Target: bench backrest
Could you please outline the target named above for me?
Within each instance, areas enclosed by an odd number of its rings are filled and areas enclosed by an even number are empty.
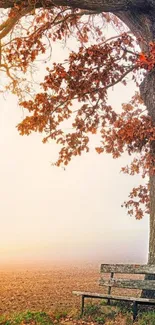
[[[139,274],[144,275],[148,274],[155,275],[155,265],[146,265],[126,264],[101,264],[101,271],[100,269],[101,274],[101,279],[99,284],[102,286],[106,286],[109,287],[108,293],[110,294],[111,290],[111,287],[124,288],[133,289],[137,289],[141,290],[144,289],[155,290],[155,280],[133,279],[120,279],[114,278],[114,274],[118,274],[116,273],[123,274]],[[106,273],[110,273],[110,279],[103,279],[102,275]]]

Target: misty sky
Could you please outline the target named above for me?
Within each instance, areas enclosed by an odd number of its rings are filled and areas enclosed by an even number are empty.
[[[147,262],[148,238],[148,218],[138,221],[128,216],[126,210],[121,205],[128,195],[133,186],[137,186],[141,180],[137,177],[126,176],[120,173],[120,168],[128,163],[128,155],[114,161],[110,155],[98,155],[93,149],[93,144],[97,140],[92,140],[92,149],[90,153],[74,159],[66,169],[53,167],[51,164],[57,159],[59,147],[53,142],[42,144],[42,135],[35,134],[28,136],[21,137],[16,130],[16,125],[21,121],[24,113],[17,103],[16,97],[12,95],[0,96],[1,105],[0,116],[0,146],[1,150],[0,169],[0,196],[1,200],[0,209],[0,227],[1,231],[0,240],[0,260],[1,264],[32,262],[60,262],[75,261],[89,262],[93,261],[102,262]],[[127,102],[134,92],[133,82],[129,81],[128,86],[116,86],[115,91],[111,89],[109,102],[119,110],[121,102]],[[54,46],[52,56],[53,62],[57,57],[60,61],[66,53],[58,46]],[[40,69],[38,78],[41,78],[42,70]]]

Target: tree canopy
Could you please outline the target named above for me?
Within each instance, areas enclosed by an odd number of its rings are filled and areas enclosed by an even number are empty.
[[[154,163],[155,159],[152,145],[155,137],[155,126],[151,113],[144,108],[145,100],[137,91],[130,102],[122,105],[122,110],[119,114],[108,103],[108,89],[121,82],[126,87],[128,75],[134,80],[136,86],[141,86],[141,91],[145,86],[143,82],[146,75],[152,73],[155,64],[154,21],[155,1],[133,0],[53,0],[31,1],[0,0],[1,14],[0,37],[0,69],[2,74],[7,76],[7,83],[4,88],[18,95],[20,106],[27,110],[27,115],[18,126],[19,134],[28,135],[33,132],[40,132],[44,134],[43,142],[54,140],[61,145],[59,156],[56,165],[67,165],[73,157],[89,151],[89,142],[91,134],[100,134],[100,141],[95,151],[99,154],[104,152],[112,154],[113,158],[119,158],[125,151],[134,158],[129,166],[121,168],[123,172],[132,175],[140,173],[146,180],[146,186],[141,185],[132,190],[125,205],[128,209],[128,213],[139,219],[145,214],[149,213],[149,192],[148,175],[154,175],[155,169]],[[78,49],[70,52],[69,57],[60,64],[52,62],[51,51],[56,41],[66,41],[73,36],[77,39]],[[46,74],[35,94],[28,76],[35,73],[35,63],[40,56],[48,65]],[[115,36],[107,39],[103,27],[107,24],[112,24],[117,31]],[[71,129],[68,133],[63,127],[63,123],[67,120],[71,122]],[[78,109],[75,109],[75,103],[78,103]]]

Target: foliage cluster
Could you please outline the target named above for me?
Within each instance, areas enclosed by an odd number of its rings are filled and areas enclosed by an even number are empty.
[[[114,15],[110,14],[53,5],[49,8],[36,8],[31,2],[19,1],[2,16],[2,22],[0,26],[0,70],[7,75],[9,83],[5,87],[18,95],[20,104],[27,112],[27,116],[17,125],[20,135],[28,135],[32,132],[41,132],[45,135],[43,140],[44,144],[51,139],[56,141],[61,147],[56,165],[66,165],[71,161],[72,157],[80,155],[84,152],[89,152],[91,135],[98,135],[100,140],[96,150],[99,154],[104,152],[112,154],[113,158],[118,158],[125,152],[134,156],[130,166],[122,168],[123,172],[132,175],[140,173],[144,179],[155,172],[155,157],[150,149],[155,137],[155,126],[150,117],[143,108],[142,100],[137,92],[129,103],[121,105],[123,110],[119,113],[108,104],[108,90],[119,83],[127,85],[128,77],[134,80],[137,86],[143,80],[145,73],[154,69],[155,59],[155,45],[153,41],[147,44],[145,53],[140,51],[138,45],[142,40],[137,40],[126,30],[121,22]],[[146,185],[135,188],[131,191],[129,199],[125,204],[129,214],[141,219],[143,215],[149,213],[149,187],[146,180]],[[76,38],[77,50],[71,51],[65,62],[61,63],[51,63],[52,45],[56,42],[65,42],[72,37]],[[39,86],[40,91],[35,95],[32,80],[28,83],[28,76],[35,73],[35,62],[40,58],[49,63],[45,77]],[[116,36],[106,39],[103,26],[110,24],[120,31]],[[70,131],[68,133],[64,128],[64,124],[67,120]]]

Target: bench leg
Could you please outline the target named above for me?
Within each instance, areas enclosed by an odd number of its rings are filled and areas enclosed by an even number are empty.
[[[84,298],[85,298],[82,294],[82,299],[81,312],[81,317],[83,315],[84,309]]]
[[[110,305],[111,301],[110,303],[110,299],[107,300],[107,305]]]
[[[138,306],[136,301],[134,301],[133,304],[133,321],[135,321],[137,317],[138,311]]]

